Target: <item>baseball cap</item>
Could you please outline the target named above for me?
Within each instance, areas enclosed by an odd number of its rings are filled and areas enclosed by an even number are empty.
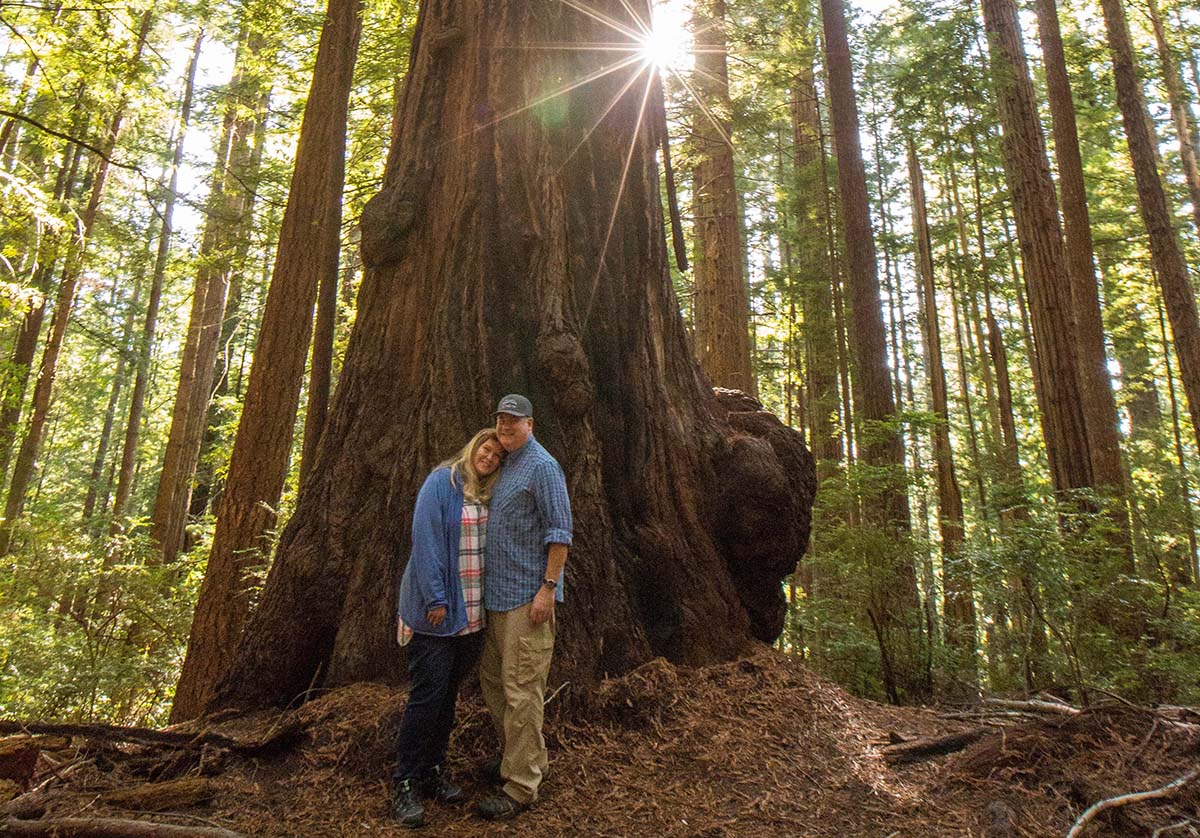
[[[532,417],[533,413],[532,406],[529,400],[521,394],[509,394],[501,398],[494,413],[498,414],[503,413],[519,417]]]

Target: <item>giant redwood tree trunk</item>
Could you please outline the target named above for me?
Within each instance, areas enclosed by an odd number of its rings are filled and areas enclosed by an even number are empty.
[[[602,121],[600,116],[638,68],[628,67],[556,96],[550,96],[615,60],[606,50],[530,50],[538,44],[611,42],[619,37],[603,23],[562,3],[519,0],[425,0],[421,8],[384,185],[362,214],[364,272],[355,324],[325,433],[232,668],[212,705],[248,706],[289,701],[310,686],[397,675],[393,603],[409,544],[412,501],[428,470],[491,419],[496,398],[508,391],[524,391],[535,404],[536,434],[564,467],[575,515],[575,539],[568,562],[553,680],[569,680],[577,698],[602,673],[619,671],[657,654],[690,663],[737,654],[750,638],[772,639],[781,629],[785,609],[779,583],[794,567],[806,544],[813,485],[813,462],[796,434],[746,400],[720,406],[691,358],[668,271],[654,154],[657,128],[639,117],[650,79],[639,76]],[[630,25],[625,2],[591,2],[599,15]]]

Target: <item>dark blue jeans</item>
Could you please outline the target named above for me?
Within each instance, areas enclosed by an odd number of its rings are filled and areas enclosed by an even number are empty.
[[[455,723],[455,707],[460,684],[465,676],[476,666],[481,651],[483,631],[466,635],[443,637],[415,633],[407,647],[410,679],[410,692],[396,742],[397,760],[393,776],[394,783],[423,777],[445,762],[450,736]]]

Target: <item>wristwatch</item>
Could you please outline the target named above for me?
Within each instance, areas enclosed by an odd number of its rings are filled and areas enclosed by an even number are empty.
[[[547,578],[542,581],[542,586],[551,590],[555,590],[557,587],[557,580]]]

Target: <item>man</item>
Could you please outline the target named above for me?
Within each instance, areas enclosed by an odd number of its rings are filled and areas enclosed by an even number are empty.
[[[484,602],[487,617],[480,675],[484,696],[503,748],[499,771],[502,785],[498,793],[479,802],[479,813],[489,820],[505,820],[520,814],[536,800],[538,787],[547,770],[547,754],[542,733],[544,694],[554,643],[556,602],[561,602],[563,569],[572,539],[572,518],[563,472],[557,461],[533,437],[533,409],[527,397],[512,393],[501,398],[496,411],[496,431],[508,455],[490,500],[485,551]]]

